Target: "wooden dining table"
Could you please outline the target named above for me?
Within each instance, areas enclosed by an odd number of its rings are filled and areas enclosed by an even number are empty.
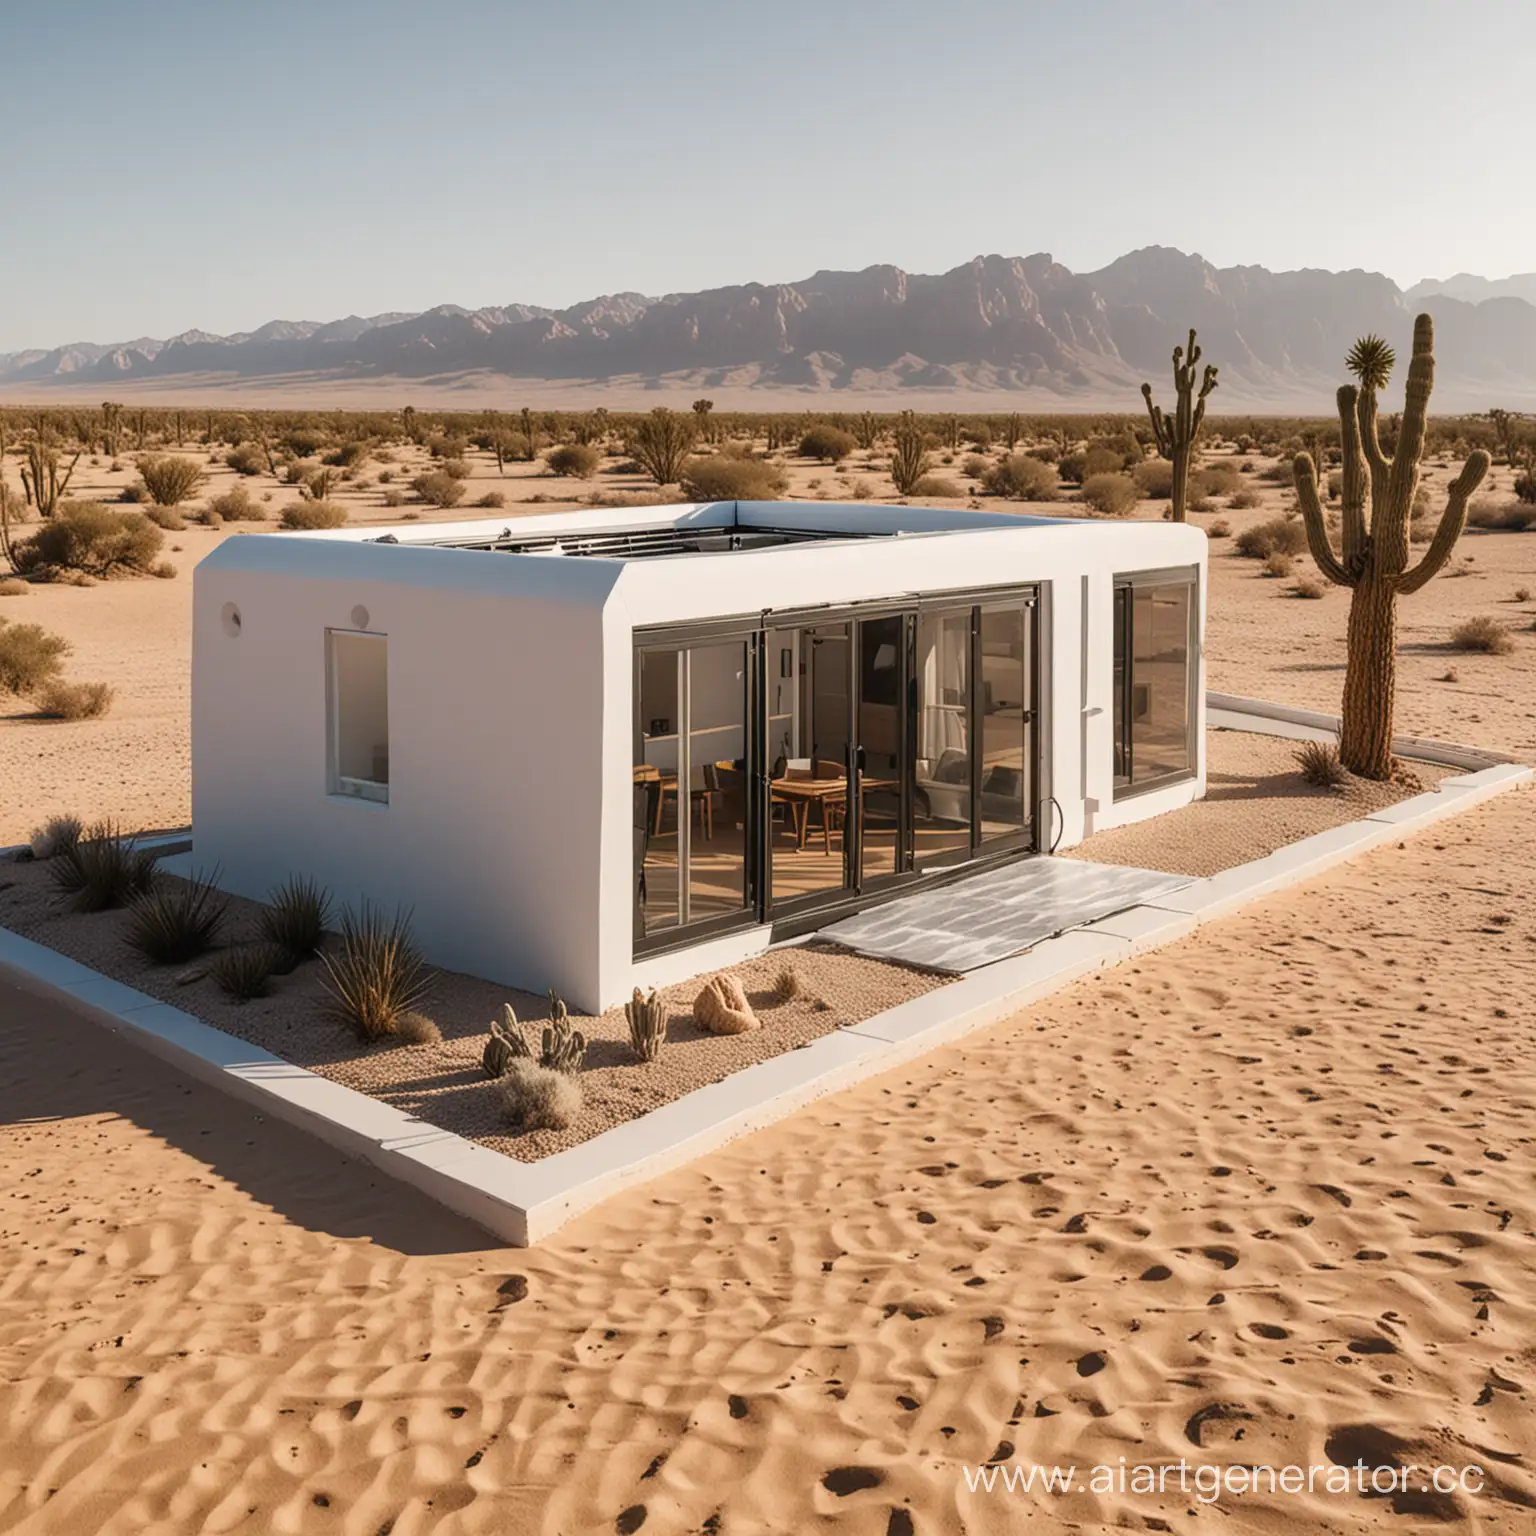
[[[839,775],[831,777],[786,777],[771,780],[772,798],[788,805],[795,824],[797,849],[803,850],[807,842],[810,807],[814,804],[818,807],[825,853],[830,856],[830,810],[839,805],[846,806],[848,783],[847,776]],[[862,790],[895,790],[899,788],[898,781],[864,776],[861,781]]]

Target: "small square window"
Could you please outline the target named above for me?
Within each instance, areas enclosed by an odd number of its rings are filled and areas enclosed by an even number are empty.
[[[329,683],[328,691],[329,787],[330,793],[388,803],[389,763],[387,641],[383,635],[349,631],[327,631]]]

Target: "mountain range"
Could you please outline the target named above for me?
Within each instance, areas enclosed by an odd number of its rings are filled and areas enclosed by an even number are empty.
[[[1405,356],[1414,313],[1425,308],[1437,319],[1437,408],[1470,410],[1536,404],[1536,273],[1495,281],[1466,274],[1402,289],[1380,273],[1214,266],[1198,255],[1147,246],[1092,272],[1075,273],[1046,255],[980,257],[937,276],[880,264],[860,271],[822,271],[793,283],[749,284],[655,297],[617,292],[560,310],[520,303],[474,309],[455,306],[330,321],[273,321],[252,332],[219,337],[205,332],[0,354],[0,388],[11,398],[175,392],[282,395],[398,385],[413,393],[545,386],[548,391],[711,392],[725,404],[770,403],[778,392],[862,404],[989,396],[995,408],[1135,408],[1143,378],[1165,393],[1172,346],[1196,326],[1206,360],[1220,365],[1221,388],[1212,408],[1330,408],[1345,352],[1357,335],[1380,332]]]

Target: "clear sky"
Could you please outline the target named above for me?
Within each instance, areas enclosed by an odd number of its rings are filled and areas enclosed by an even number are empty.
[[[619,289],[658,293],[890,262],[918,271],[941,271],[980,253],[1050,253],[1081,272],[1144,244],[1173,245],[1222,265],[1364,267],[1407,283],[1464,269],[1493,277],[1536,268],[1536,204],[1530,195],[1536,0],[948,0],[942,5],[895,0],[256,0],[1,0],[0,351],[203,329],[226,334],[268,321],[520,301],[558,306]]]

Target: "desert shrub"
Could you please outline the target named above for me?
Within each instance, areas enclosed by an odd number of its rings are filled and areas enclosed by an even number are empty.
[[[384,493],[381,504],[387,508],[398,508],[405,505],[405,496],[401,491],[392,488]]]
[[[582,1108],[583,1095],[580,1083],[572,1076],[543,1066],[529,1058],[513,1057],[496,1083],[510,1116],[520,1130],[529,1131],[544,1129],[563,1130],[571,1125]]]
[[[0,579],[0,597],[8,597],[29,595],[31,589],[28,583],[18,578],[9,577]]]
[[[862,478],[858,478],[853,481],[849,489],[849,498],[856,501],[864,501],[871,500],[874,495],[874,489],[870,482]]]
[[[505,494],[497,490],[490,490],[478,498],[474,505],[479,508],[488,509],[498,509],[504,507],[506,503]]]
[[[61,679],[55,679],[44,684],[37,692],[34,699],[34,712],[39,718],[72,721],[100,717],[108,713],[116,691],[105,682],[67,682]]]
[[[991,427],[986,421],[979,421],[966,426],[964,436],[979,449],[985,450],[991,447],[994,439],[994,435]]]
[[[1310,740],[1294,753],[1302,778],[1307,784],[1321,788],[1339,788],[1347,782],[1348,774],[1341,761],[1336,743]]]
[[[72,847],[79,841],[84,829],[79,818],[68,814],[55,814],[32,830],[27,844],[34,860],[43,861],[63,852]]]
[[[798,451],[801,457],[812,458],[825,462],[838,462],[849,455],[856,447],[856,441],[852,435],[835,427],[824,424],[818,424],[811,427],[801,438]]]
[[[442,1039],[441,1030],[434,1020],[420,1011],[411,1011],[402,1015],[395,1033],[408,1044],[421,1044],[440,1043]]]
[[[1300,521],[1281,516],[1256,525],[1238,535],[1235,548],[1238,554],[1246,558],[1265,559],[1276,553],[1295,555],[1300,553],[1306,548],[1306,535],[1304,527]]]
[[[353,468],[365,460],[370,452],[368,442],[357,440],[348,440],[330,452],[324,455],[322,463],[339,468]]]
[[[342,915],[339,953],[320,955],[327,974],[328,1016],[351,1029],[366,1042],[396,1033],[403,1015],[415,1011],[429,989],[429,978],[424,959],[411,938],[408,915],[399,911],[389,920],[365,902],[357,914],[349,909]]]
[[[1191,477],[1191,485],[1196,494],[1209,497],[1232,495],[1241,488],[1240,474],[1236,464],[1225,460],[1199,468]]]
[[[1173,465],[1166,459],[1149,459],[1136,464],[1132,471],[1132,476],[1143,499],[1156,500],[1166,500],[1171,497],[1173,485]]]
[[[118,502],[137,505],[152,504],[152,498],[147,488],[141,482],[128,485],[120,490],[117,497]]]
[[[151,567],[149,574],[158,579],[174,579],[177,573],[177,568],[173,563],[166,561],[159,561]]]
[[[437,434],[428,439],[426,445],[431,458],[443,460],[461,459],[468,450],[468,440],[462,436],[449,434]]]
[[[765,461],[718,456],[692,456],[682,467],[680,484],[685,497],[692,501],[745,500],[777,500],[787,486],[787,478],[778,467]]]
[[[471,476],[471,466],[467,460],[459,457],[443,459],[441,467],[441,472],[450,476],[454,479],[461,481],[468,480]]]
[[[71,845],[58,851],[50,865],[54,884],[74,912],[95,912],[122,906],[148,891],[153,880],[154,854],[139,847],[134,836],[125,836],[111,820],[94,823]]]
[[[1497,531],[1523,531],[1536,524],[1536,507],[1524,505],[1518,502],[1501,504],[1487,497],[1475,500],[1469,508],[1468,521],[1474,527]]]
[[[267,943],[248,943],[231,947],[218,953],[209,965],[209,976],[222,993],[238,1002],[265,996],[270,990],[272,977],[280,972],[285,962],[284,953]]]
[[[293,876],[269,893],[268,901],[258,914],[258,928],[264,940],[284,954],[298,960],[318,954],[324,942],[325,928],[330,916],[330,899],[327,891],[312,880]]]
[[[378,483],[381,485],[388,485],[392,483],[395,477],[393,471],[387,469],[380,472],[378,476]]]
[[[318,452],[326,443],[327,435],[319,429],[303,427],[295,427],[285,432],[280,440],[282,446],[290,453],[298,458],[307,458]]]
[[[151,504],[145,508],[144,515],[159,528],[166,531],[184,531],[187,526],[185,518],[175,506],[162,506]]]
[[[1233,510],[1248,510],[1260,505],[1262,499],[1259,493],[1246,489],[1241,489],[1230,496],[1228,507]]]
[[[237,473],[246,476],[255,476],[269,467],[266,456],[259,444],[247,442],[239,445],[229,451],[225,457],[225,463]]]
[[[1229,523],[1220,518],[1207,526],[1206,532],[1210,539],[1221,539],[1229,537],[1231,533],[1231,528]]]
[[[52,520],[40,526],[38,532],[15,546],[15,562],[19,572],[44,580],[58,580],[60,572],[77,572],[98,577],[120,574],[142,575],[151,572],[165,540],[162,532],[140,513],[116,511],[100,503],[74,502],[62,504]]]
[[[1342,471],[1335,471],[1328,474],[1326,481],[1326,492],[1329,500],[1337,500],[1341,498],[1343,483]]]
[[[1121,516],[1129,512],[1141,497],[1135,480],[1124,473],[1106,473],[1090,474],[1083,482],[1081,499],[1102,514]]]
[[[1262,567],[1262,575],[1272,578],[1288,578],[1293,572],[1294,561],[1292,555],[1279,551],[1275,551],[1265,558]]]
[[[161,506],[175,506],[192,496],[203,479],[203,468],[192,459],[178,455],[149,456],[140,460],[138,465],[140,476],[153,501]]]
[[[1057,474],[1050,465],[1028,455],[1014,453],[988,469],[982,480],[983,489],[989,494],[1007,498],[1041,502],[1054,501],[1058,494]]]
[[[280,515],[280,525],[284,530],[301,531],[336,528],[348,522],[348,512],[345,506],[331,501],[317,500],[293,502],[283,508]]]
[[[260,503],[253,499],[244,485],[237,485],[229,491],[209,499],[205,506],[204,520],[209,522],[209,513],[223,521],[261,521],[265,515]]]
[[[965,494],[960,486],[954,481],[946,476],[934,473],[925,473],[912,485],[908,494],[922,497],[937,498],[958,498]]]
[[[229,901],[215,886],[216,876],[198,877],[181,880],[155,879],[148,889],[129,903],[123,941],[153,964],[183,964],[212,948],[227,916]]]
[[[329,468],[320,468],[307,471],[302,479],[301,488],[304,494],[314,501],[328,501],[333,488],[340,483],[337,472]]]
[[[13,624],[0,617],[0,691],[18,694],[31,694],[57,679],[62,669],[63,658],[73,649],[69,641],[45,630],[37,624]]]
[[[1075,452],[1061,456],[1057,463],[1057,473],[1060,480],[1072,485],[1081,485],[1086,473],[1086,454],[1082,452]]]
[[[1525,603],[1530,601],[1531,597],[1531,589],[1524,587],[1516,588],[1513,594],[1513,601],[1517,603]]]
[[[561,445],[550,450],[545,456],[547,465],[556,475],[590,480],[596,473],[601,461],[601,455],[597,449],[588,445],[572,443]]]
[[[1479,616],[1465,620],[1453,628],[1450,638],[1450,645],[1456,650],[1500,655],[1509,653],[1515,644],[1508,629],[1500,620],[1490,616]]]
[[[1294,473],[1291,461],[1287,458],[1283,458],[1268,466],[1258,472],[1258,478],[1268,483],[1286,486],[1294,486]]]
[[[780,1004],[786,1004],[800,995],[802,988],[800,976],[793,968],[785,967],[776,976],[773,988],[774,1000]]]
[[[1293,592],[1297,598],[1315,600],[1323,598],[1326,594],[1328,587],[1328,582],[1314,576],[1303,576],[1296,581]]]
[[[1207,514],[1215,511],[1215,504],[1209,497],[1202,495],[1196,495],[1187,502],[1186,511],[1201,514]]]
[[[1527,469],[1514,479],[1512,488],[1517,498],[1522,502],[1529,504],[1536,504],[1536,471]]]
[[[465,493],[463,483],[441,469],[416,476],[411,483],[412,488],[420,499],[428,504],[441,508],[450,508],[457,505]]]
[[[1083,452],[1083,482],[1097,475],[1121,473],[1127,466],[1128,461],[1124,452],[1102,444],[1094,443]]]
[[[962,462],[962,472],[974,480],[980,480],[988,471],[992,467],[990,459],[979,454],[972,454],[965,457]]]

